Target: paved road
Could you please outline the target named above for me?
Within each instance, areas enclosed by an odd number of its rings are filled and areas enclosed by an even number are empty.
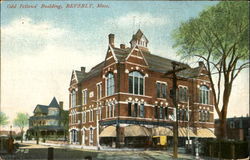
[[[168,159],[171,160],[171,153],[164,151],[98,151],[92,150],[72,149],[60,147],[54,147],[54,160],[81,160],[91,156],[92,159],[101,160],[164,160]],[[24,160],[47,160],[48,152],[48,146],[39,145],[33,144],[23,144],[20,148],[15,154],[11,155],[1,155],[2,159],[11,160],[15,160],[15,159],[19,160],[23,159]],[[179,155],[180,159],[193,159],[193,157],[189,155]]]

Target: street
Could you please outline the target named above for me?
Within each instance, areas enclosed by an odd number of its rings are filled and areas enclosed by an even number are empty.
[[[160,160],[173,159],[172,156],[172,152],[168,151],[146,151],[142,150],[132,151],[126,151],[121,150],[117,151],[111,151],[103,150],[99,151],[95,150],[78,149],[65,147],[53,147],[54,149],[54,160],[67,160],[71,159],[75,160],[82,159],[87,159],[91,157],[92,159],[103,160],[124,160],[122,159],[129,160]],[[48,148],[52,146],[49,146],[39,145],[27,143],[22,143],[24,144],[21,144],[19,149],[12,155],[1,155],[2,160],[17,159],[22,159],[27,160],[25,159],[40,160],[47,160],[48,156]],[[183,154],[179,154],[179,159],[194,159],[194,157],[190,155]]]

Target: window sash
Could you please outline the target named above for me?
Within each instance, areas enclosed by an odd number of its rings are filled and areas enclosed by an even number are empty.
[[[158,118],[158,108],[159,107],[155,106],[154,111],[154,116],[157,120]]]
[[[166,98],[166,84],[162,84],[161,87],[162,98]]]
[[[107,96],[113,95],[114,93],[114,75],[111,73],[109,73],[107,77],[106,83],[107,85],[107,89],[106,87],[107,91]]]
[[[144,117],[144,104],[141,104],[140,107],[140,117]]]
[[[163,107],[160,107],[159,110],[159,118],[162,119],[163,119]]]
[[[128,116],[132,116],[132,113],[131,115],[132,111],[132,103],[128,103]]]
[[[157,83],[157,96],[159,99],[161,94],[160,91],[161,93],[161,88],[160,83]]]
[[[134,71],[135,72],[131,72],[129,75],[129,93],[140,95],[143,95],[144,93],[144,77],[142,76],[140,72]]]
[[[138,115],[138,104],[136,102],[134,105],[134,116],[137,117]]]

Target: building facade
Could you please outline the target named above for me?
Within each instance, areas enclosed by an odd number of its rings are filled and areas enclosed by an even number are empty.
[[[66,136],[68,128],[67,129],[68,124],[68,120],[66,123],[68,112],[69,111],[63,110],[63,102],[58,102],[61,104],[58,104],[58,103],[55,97],[54,97],[49,105],[42,105],[38,104],[33,111],[34,115],[29,118],[29,128],[27,132],[28,137],[31,138],[35,138],[39,137],[45,139],[49,139],[53,140],[64,139]]]
[[[210,81],[206,75],[207,71],[202,61],[197,68],[192,68],[186,64],[176,62],[178,66],[185,69],[177,73],[178,81],[178,111],[173,105],[171,96],[173,85],[172,75],[166,75],[165,73],[172,70],[172,60],[155,55],[150,52],[148,48],[148,40],[140,29],[132,37],[129,48],[122,44],[118,47],[115,46],[115,38],[114,34],[110,34],[108,38],[108,47],[104,61],[96,65],[88,73],[83,66],[80,71],[73,70],[69,90],[70,107],[69,112],[69,125],[70,143],[82,145],[93,146],[106,145],[115,146],[114,144],[122,146],[129,146],[134,143],[139,144],[143,144],[154,135],[165,135],[172,136],[173,124],[176,120],[176,115],[178,115],[179,127],[179,137],[184,137],[191,135],[205,137],[209,134],[213,136],[214,122],[214,113],[213,96],[211,90]]]
[[[245,117],[237,117],[227,118],[227,138],[229,139],[238,140],[247,141],[247,137],[250,137],[250,118],[248,115]],[[220,130],[219,129],[219,119],[216,119],[215,122],[215,135],[219,135]]]

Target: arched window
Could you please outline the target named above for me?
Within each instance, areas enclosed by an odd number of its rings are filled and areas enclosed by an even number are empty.
[[[209,104],[209,88],[208,87],[203,85],[203,86],[200,87],[200,103],[205,104]]]
[[[136,71],[132,71],[134,72],[130,72],[129,75],[129,93],[143,95],[144,91],[144,79],[143,75],[140,72]]]
[[[76,105],[76,91],[74,89],[72,92],[72,97],[71,95],[72,101],[72,107],[75,107]]]
[[[114,77],[113,73],[108,73],[107,77],[105,78],[107,78],[106,81],[106,90],[107,96],[113,95],[114,93]]]

